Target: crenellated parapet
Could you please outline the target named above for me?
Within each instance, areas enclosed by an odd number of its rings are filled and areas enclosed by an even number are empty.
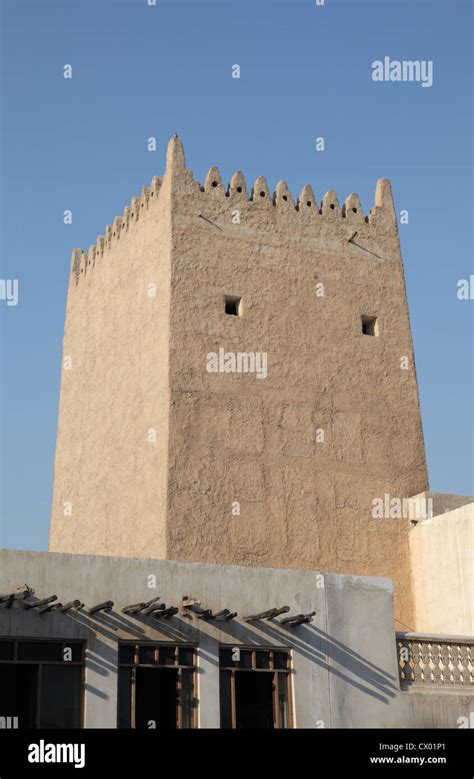
[[[143,187],[141,197],[133,196],[130,205],[125,207],[122,216],[115,216],[112,225],[107,225],[103,236],[98,236],[95,245],[91,245],[87,253],[80,248],[75,248],[72,253],[71,266],[71,272],[75,277],[77,282],[82,274],[86,274],[104,254],[114,246],[142,217],[152,204],[158,198],[162,182],[162,177],[154,176],[149,187]]]
[[[327,190],[319,203],[310,184],[305,184],[298,197],[294,198],[286,182],[280,179],[272,195],[265,176],[258,176],[252,187],[248,187],[242,172],[236,171],[226,188],[217,166],[212,166],[202,184],[194,179],[192,172],[186,166],[183,143],[175,134],[168,144],[165,175],[153,177],[150,186],[143,188],[140,196],[133,197],[121,216],[115,216],[112,225],[107,225],[104,236],[97,237],[96,245],[91,245],[87,253],[77,248],[72,252],[71,272],[77,282],[110,250],[129,233],[133,233],[134,227],[158,201],[165,181],[169,184],[169,191],[175,196],[194,196],[202,206],[203,198],[210,198],[211,203],[227,203],[234,208],[240,203],[246,205],[248,214],[252,208],[276,215],[299,215],[299,222],[307,237],[311,237],[311,230],[319,225],[330,229],[345,224],[366,229],[382,237],[397,235],[397,223],[390,181],[384,178],[377,180],[374,207],[365,215],[358,195],[354,192],[349,195],[341,207],[336,193],[333,189]],[[267,229],[273,229],[270,221]],[[297,230],[298,219],[294,223]]]

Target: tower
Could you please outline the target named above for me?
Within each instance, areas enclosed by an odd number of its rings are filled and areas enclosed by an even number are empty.
[[[377,182],[375,206],[365,218],[357,195],[351,193],[341,209],[333,189],[318,204],[310,186],[304,186],[296,205],[285,183],[279,182],[273,197],[263,176],[248,193],[243,175],[236,172],[226,191],[214,166],[201,187],[186,167],[181,141],[175,136],[168,146],[166,172],[141,193],[88,252],[73,251],[66,317],[50,540],[50,551],[56,551],[302,568],[394,578],[398,619],[409,628],[412,619],[407,519],[373,518],[373,501],[386,495],[401,499],[428,489],[416,376],[396,218],[389,181]]]

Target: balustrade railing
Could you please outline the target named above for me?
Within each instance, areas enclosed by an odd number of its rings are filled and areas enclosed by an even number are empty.
[[[474,682],[474,639],[470,640],[465,638],[425,636],[412,634],[397,634],[397,655],[401,688],[406,689],[414,685],[426,688],[431,686],[435,687],[472,689]]]

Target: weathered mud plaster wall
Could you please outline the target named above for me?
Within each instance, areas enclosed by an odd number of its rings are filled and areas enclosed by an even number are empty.
[[[474,501],[425,521],[418,522],[409,534],[415,612],[416,632],[421,633],[444,633],[469,637],[474,635]]]
[[[226,191],[216,167],[211,169],[202,188],[185,168],[183,147],[176,138],[172,143],[172,273],[170,333],[170,374],[171,400],[167,544],[169,558],[259,565],[312,567],[339,572],[393,577],[395,584],[396,612],[400,626],[412,625],[407,520],[371,519],[372,500],[387,493],[402,499],[427,487],[427,478],[415,369],[396,221],[389,181],[378,181],[375,207],[365,219],[358,197],[350,194],[341,210],[335,192],[326,193],[319,208],[312,189],[306,185],[296,204],[284,181],[278,184],[273,198],[264,177],[257,180],[250,194],[241,173],[235,175]],[[268,377],[260,380],[254,374],[208,373],[206,356],[222,348],[227,352],[268,353]],[[377,316],[380,337],[362,335],[361,316]],[[224,295],[241,297],[241,316],[225,316]],[[407,358],[408,370],[400,369],[403,356]],[[237,503],[241,514],[233,515]]]
[[[50,550],[146,556],[255,565],[316,568],[341,572],[394,578],[398,628],[413,629],[407,519],[372,519],[372,500],[387,493],[401,499],[428,488],[415,370],[396,220],[389,181],[382,179],[377,184],[375,206],[365,218],[358,197],[350,194],[342,210],[332,189],[318,205],[311,187],[305,186],[296,204],[283,181],[272,196],[262,177],[248,193],[242,173],[235,174],[226,192],[217,169],[212,168],[202,188],[186,168],[182,143],[175,137],[169,144],[166,174],[123,215],[86,256],[76,251],[69,295],[64,350],[74,358],[72,371],[63,371]],[[224,347],[226,352],[267,353],[268,375],[207,372],[207,355]],[[224,315],[224,295],[241,297],[241,317]],[[361,316],[378,317],[379,337],[362,335]],[[148,282],[157,281],[157,298],[147,297]],[[63,502],[72,501],[73,518],[63,517]],[[150,427],[158,431],[154,446],[146,438]]]
[[[150,560],[1,550],[0,555],[0,593],[9,592],[26,582],[35,589],[35,597],[41,598],[55,593],[63,603],[79,597],[86,607],[78,612],[37,614],[35,609],[26,611],[18,603],[10,609],[0,605],[0,637],[79,639],[86,641],[85,727],[117,727],[117,658],[119,641],[168,641],[172,643],[192,642],[197,646],[199,727],[218,728],[220,724],[219,705],[219,645],[280,647],[291,649],[293,697],[296,727],[346,727],[383,728],[438,727],[457,728],[459,717],[468,717],[474,701],[471,691],[401,692],[399,686],[395,636],[393,628],[392,583],[382,579],[317,573],[313,571],[275,569]],[[168,622],[134,617],[121,613],[125,605],[151,599],[156,594],[168,605],[179,606],[183,594],[196,599],[215,613],[224,608],[239,612],[233,621],[214,623],[177,614]],[[244,617],[276,606],[289,605],[291,614],[317,611],[313,622],[292,629],[279,624],[279,620],[246,623]],[[88,614],[87,607],[111,599],[115,602],[111,613]],[[150,576],[156,576],[156,588],[149,589]]]
[[[63,346],[63,360],[49,549],[56,551],[119,555],[166,556],[165,534],[169,401],[168,385],[170,286],[170,202],[169,185],[154,177],[150,188],[144,188],[141,198],[133,198],[132,203],[85,255],[80,249],[73,252]]]

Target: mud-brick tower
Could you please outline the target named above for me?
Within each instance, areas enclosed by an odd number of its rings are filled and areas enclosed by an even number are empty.
[[[168,148],[166,172],[141,193],[87,253],[74,249],[67,305],[50,542],[53,551],[302,568],[394,578],[398,624],[412,627],[407,519],[372,518],[373,498],[412,496],[428,488],[417,384],[396,219],[389,180],[377,182],[375,206],[365,218],[357,195],[351,194],[341,208],[332,189],[318,204],[310,186],[304,187],[296,204],[284,181],[278,184],[273,197],[264,178],[258,178],[249,193],[242,173],[236,173],[226,191],[217,168],[212,167],[202,187],[186,168],[182,142],[174,136]],[[252,368],[253,355],[267,355],[267,372],[232,372],[233,353],[247,355],[239,365]],[[211,353],[218,355],[217,372],[209,372]]]

